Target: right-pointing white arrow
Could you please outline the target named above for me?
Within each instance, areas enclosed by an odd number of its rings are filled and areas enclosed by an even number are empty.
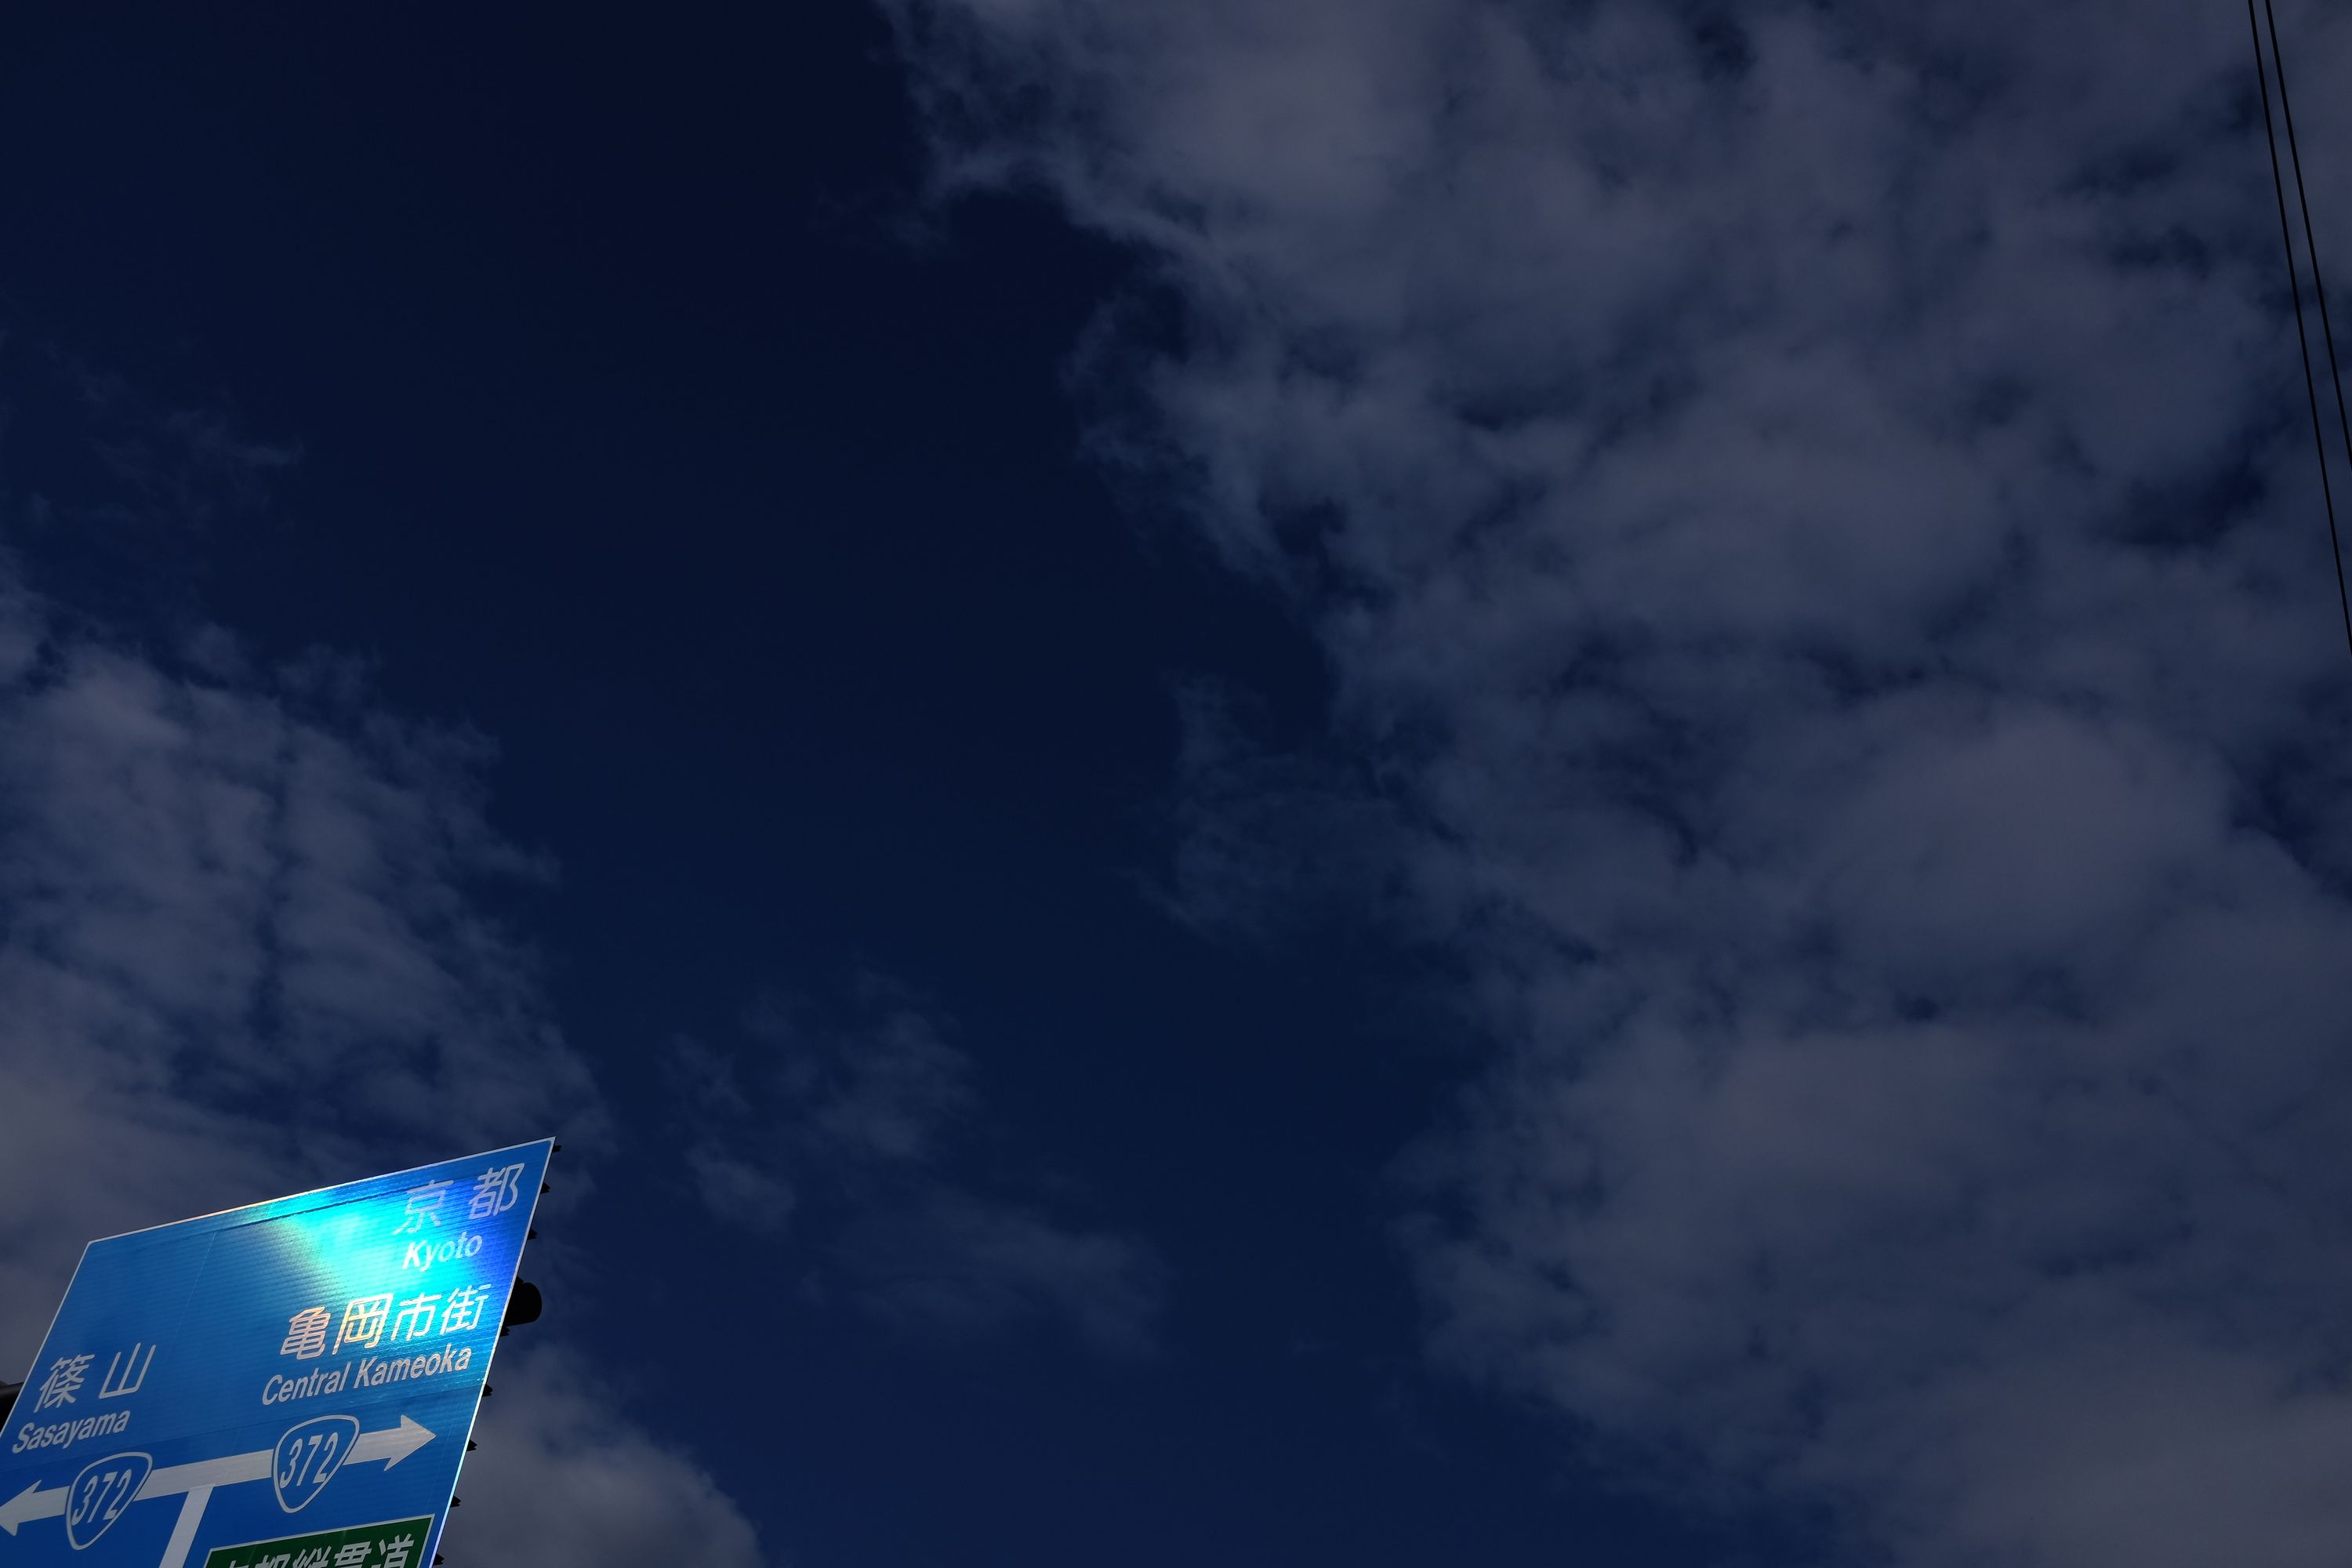
[[[265,1449],[154,1469],[133,1500],[141,1500],[266,1479],[272,1473],[274,1449]],[[435,1438],[436,1433],[404,1414],[396,1426],[362,1434],[352,1445],[345,1463],[382,1460],[388,1470]],[[0,1505],[0,1530],[14,1537],[22,1522],[62,1514],[69,1487],[43,1490],[37,1481]]]
[[[387,1470],[435,1438],[435,1433],[404,1414],[400,1418],[398,1426],[362,1434],[354,1443],[346,1463],[383,1458]]]
[[[159,1468],[151,1473],[133,1500],[174,1495],[203,1488],[212,1488],[268,1478],[272,1468],[274,1450],[266,1449]]]
[[[177,1494],[203,1487],[217,1487],[266,1479],[272,1473],[275,1449],[265,1449],[156,1469],[137,1494],[138,1500]],[[353,1443],[345,1464],[383,1459],[388,1469],[433,1439],[436,1434],[404,1414],[396,1426],[362,1434]]]

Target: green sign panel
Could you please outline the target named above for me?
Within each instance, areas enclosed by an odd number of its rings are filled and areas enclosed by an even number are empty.
[[[204,1568],[422,1568],[418,1559],[433,1521],[430,1515],[278,1539],[215,1548],[205,1556]]]

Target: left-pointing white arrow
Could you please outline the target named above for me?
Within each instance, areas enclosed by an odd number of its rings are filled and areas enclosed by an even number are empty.
[[[68,1488],[62,1488],[42,1491],[37,1482],[0,1506],[0,1528],[13,1537],[21,1522],[62,1514]]]
[[[150,1474],[134,1501],[267,1479],[271,1473],[275,1451],[263,1449],[156,1469]],[[363,1433],[352,1446],[347,1463],[382,1460],[388,1470],[434,1438],[436,1434],[403,1414],[397,1426]],[[0,1529],[13,1537],[22,1522],[62,1514],[69,1488],[41,1489],[37,1481],[0,1505]]]

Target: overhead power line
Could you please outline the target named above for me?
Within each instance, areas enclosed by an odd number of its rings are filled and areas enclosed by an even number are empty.
[[[2352,648],[2352,593],[2347,593],[2341,542],[2332,496],[2315,381],[2304,323],[2292,229],[2284,198],[2276,133],[2272,121],[2260,24],[2252,0],[2247,0],[2256,65],[2289,273],[2290,286],[2320,469],[2323,493],[2348,648]],[[2272,40],[2271,61],[2278,72],[2280,108],[2287,129],[2290,156],[2314,276],[2315,289],[2348,461],[2352,461],[2352,417],[2347,415],[2342,382],[2325,300],[2315,235],[2311,221],[2272,0],[2263,0],[2263,12],[2269,19]]]

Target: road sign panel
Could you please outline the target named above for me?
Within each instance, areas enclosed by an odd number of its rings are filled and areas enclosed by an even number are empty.
[[[210,1549],[203,1568],[422,1568],[417,1551],[433,1526],[432,1519],[420,1517]]]
[[[432,1561],[553,1144],[541,1141],[94,1242],[89,1245],[0,1439],[0,1568],[179,1568],[242,1557],[289,1563],[332,1546],[321,1563],[419,1568]]]

